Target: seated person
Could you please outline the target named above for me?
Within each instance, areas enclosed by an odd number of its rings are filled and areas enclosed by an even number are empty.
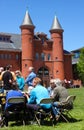
[[[43,86],[41,84],[41,79],[37,77],[33,79],[33,84],[34,88],[31,90],[30,94],[30,98],[28,99],[28,103],[26,105],[30,115],[33,116],[33,112],[34,110],[38,110],[40,101],[44,98],[49,98],[49,95],[47,89]],[[51,108],[51,104],[41,104],[41,107],[45,109],[50,109]]]
[[[52,96],[55,100],[55,101],[52,105],[53,116],[56,118],[57,121],[59,118],[59,110],[60,112],[59,102],[65,101],[66,99],[69,95],[67,90],[63,85],[61,80],[60,79],[56,79],[55,83],[56,85],[56,87],[54,89],[53,96]]]
[[[8,93],[6,95],[6,100],[5,109],[6,109],[12,105],[13,104],[10,104],[7,102],[9,98],[14,97],[21,97],[25,95],[18,89],[18,86],[16,82],[13,82],[11,87],[12,89],[8,91]]]
[[[51,79],[50,82],[50,86],[47,88],[49,93],[50,97],[52,97],[54,90],[55,86],[56,88],[55,79]]]
[[[3,115],[4,117],[5,115],[5,120],[6,126],[8,126],[9,112],[7,111],[11,110],[9,111],[16,110],[16,105],[12,104],[13,103],[8,103],[8,99],[12,97],[24,97],[24,95],[18,88],[18,86],[16,82],[13,82],[11,86],[12,89],[8,91],[6,95],[6,100],[5,109]],[[19,107],[17,107],[18,111],[19,111],[23,109],[24,109],[24,105],[22,104],[21,103]],[[15,117],[18,121],[19,117],[19,113],[18,112],[15,116]],[[25,105],[26,103],[26,97],[25,99]]]

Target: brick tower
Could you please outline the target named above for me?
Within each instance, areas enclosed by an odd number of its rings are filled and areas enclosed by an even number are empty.
[[[33,65],[33,53],[34,49],[33,48],[33,44],[34,30],[35,26],[34,26],[30,16],[27,10],[25,16],[26,17],[24,17],[22,25],[20,26],[21,30],[21,34],[22,46],[22,72],[24,77],[28,75],[27,69],[28,67]]]
[[[53,47],[52,52],[53,50],[52,54],[53,60],[53,77],[55,78],[59,78],[63,80],[65,76],[64,73],[64,60],[63,45],[63,31],[64,31],[61,26],[56,16],[55,15],[52,26],[50,30],[51,36],[52,41],[53,39]]]

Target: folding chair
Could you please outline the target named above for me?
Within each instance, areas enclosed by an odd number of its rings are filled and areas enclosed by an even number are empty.
[[[75,95],[71,95],[69,96],[68,96],[66,100],[62,102],[59,103],[60,107],[60,112],[59,113],[60,117],[62,117],[66,122],[70,122],[69,121],[66,116],[70,117],[71,119],[72,117],[70,113],[70,110],[74,109],[73,108],[73,103],[76,97]]]
[[[21,120],[21,118],[24,126],[25,124],[25,106],[26,108],[25,101],[26,103],[25,97],[12,97],[8,99],[8,103],[13,104],[11,106],[7,108],[3,114],[4,122],[7,127],[8,125],[8,121],[11,121],[11,118],[15,120],[17,121],[16,118],[17,116],[18,120],[22,121]],[[13,117],[14,117],[15,118],[13,118]]]
[[[45,120],[43,119],[50,120],[51,112],[51,108],[49,109],[45,109],[41,107],[38,111],[35,112],[35,119],[40,127],[41,123]],[[54,100],[53,98],[45,98],[41,100],[39,105],[41,106],[43,104],[51,104],[55,101]],[[53,122],[52,121],[52,123],[53,123]]]

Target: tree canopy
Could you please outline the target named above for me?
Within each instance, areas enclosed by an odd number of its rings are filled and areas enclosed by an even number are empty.
[[[79,76],[82,81],[83,85],[84,83],[84,48],[82,48],[80,52],[80,56],[77,64],[77,69],[79,73]]]

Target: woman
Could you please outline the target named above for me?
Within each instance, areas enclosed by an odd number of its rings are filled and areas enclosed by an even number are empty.
[[[19,70],[18,70],[15,72],[16,76],[16,81],[18,85],[19,89],[19,90],[23,91],[24,89],[25,82],[24,78]]]

